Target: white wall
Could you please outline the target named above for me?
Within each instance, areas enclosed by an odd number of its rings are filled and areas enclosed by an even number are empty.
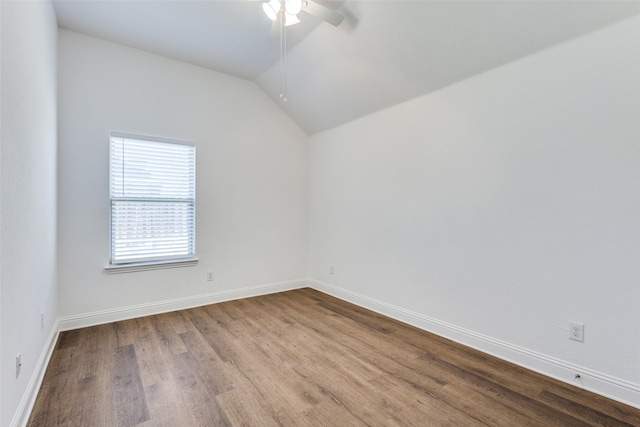
[[[74,316],[261,285],[306,278],[307,272],[307,136],[264,94],[251,82],[66,30],[59,30],[59,191],[59,304],[61,317]],[[108,133],[114,131],[197,141],[197,254],[200,260],[196,267],[107,275],[103,271],[109,256]],[[215,281],[206,282],[206,271],[215,271]]]
[[[1,338],[1,405],[0,425],[9,426],[29,398],[28,387],[39,373],[37,367],[57,317],[56,296],[56,60],[57,25],[52,5],[48,2],[23,2],[1,1],[1,97],[0,230]],[[22,372],[17,379],[15,373],[15,355],[22,353]],[[45,311],[45,325],[41,331],[40,314]]]
[[[411,101],[311,137],[310,206],[310,275],[318,286],[353,299],[448,325],[444,330],[465,332],[455,337],[463,341],[475,335],[542,355],[548,362],[557,359],[559,365],[580,367],[615,384],[636,388],[627,400],[640,397],[640,190],[640,18],[634,18]],[[585,323],[585,343],[568,340],[568,321]]]

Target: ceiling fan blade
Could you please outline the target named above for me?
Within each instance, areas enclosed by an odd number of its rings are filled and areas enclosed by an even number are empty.
[[[308,0],[303,7],[303,11],[319,18],[335,26],[339,26],[344,19],[344,15],[317,3],[311,0]]]

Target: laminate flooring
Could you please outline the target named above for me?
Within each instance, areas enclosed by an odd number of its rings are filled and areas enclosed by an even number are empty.
[[[28,423],[30,427],[43,426],[407,426],[640,426],[639,410],[546,377],[311,289],[298,290],[221,303],[70,331],[61,332]]]

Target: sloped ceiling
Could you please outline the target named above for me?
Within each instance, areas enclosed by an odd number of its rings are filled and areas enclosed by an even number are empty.
[[[270,96],[309,134],[321,132],[365,115],[427,93],[640,13],[640,1],[407,1],[400,0],[320,2],[343,13],[347,19],[338,27],[334,27],[309,15],[301,16],[303,22],[287,29],[287,103],[281,101],[279,40],[269,37],[270,22],[262,12],[261,1],[184,0],[180,1],[137,1],[53,0],[59,26],[173,58],[253,81]]]

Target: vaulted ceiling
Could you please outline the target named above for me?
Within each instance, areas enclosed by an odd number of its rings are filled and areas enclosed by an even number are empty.
[[[301,14],[301,23],[287,28],[287,103],[280,101],[280,56],[279,39],[269,37],[271,21],[264,15],[260,1],[238,0],[234,1],[212,0],[139,1],[53,0],[59,26],[194,64],[253,81],[270,96],[310,135],[435,90],[640,13],[640,1],[481,1],[418,1],[391,0],[381,1],[317,1],[340,12],[347,17],[339,27],[334,27],[310,15]]]

